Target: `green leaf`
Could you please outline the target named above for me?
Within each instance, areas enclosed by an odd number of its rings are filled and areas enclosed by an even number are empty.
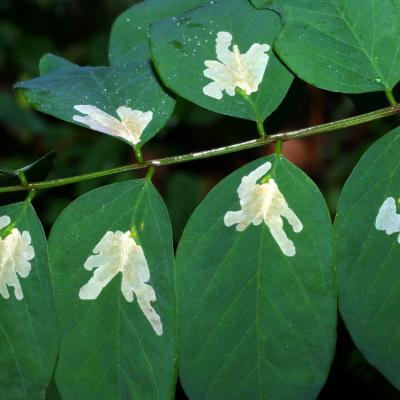
[[[159,84],[149,64],[143,63],[118,67],[78,67],[65,68],[32,80],[18,83],[14,86],[23,90],[29,102],[38,110],[69,122],[78,123],[73,120],[73,115],[81,115],[74,109],[74,105],[92,105],[117,118],[116,109],[121,106],[127,106],[144,112],[153,111],[153,117],[150,123],[144,131],[140,141],[142,145],[155,135],[166,124],[172,113],[176,101],[166,94]]]
[[[391,0],[351,0],[318,1],[308,0],[252,0],[254,5],[260,7],[272,7],[283,14],[284,25],[276,39],[274,47],[278,54],[294,73],[307,82],[317,87],[333,91],[349,93],[358,93],[390,90],[400,81],[400,23],[400,2]]]
[[[176,278],[181,337],[180,342],[181,378],[185,391],[192,400],[229,399],[247,400],[264,399],[310,400],[316,397],[327,376],[334,351],[336,332],[336,296],[333,234],[329,215],[323,198],[314,183],[298,169],[283,158],[268,157],[251,163],[233,173],[221,182],[206,198],[193,214],[185,230],[177,252]],[[289,205],[305,226],[301,232],[295,234],[285,219],[284,229],[297,248],[294,257],[285,256],[271,236],[270,231],[264,223],[258,226],[251,225],[242,232],[224,225],[225,212],[240,209],[237,191],[241,179],[267,160],[274,164],[270,177],[274,178]]]
[[[355,343],[370,363],[380,370],[396,387],[400,389],[400,331],[399,327],[400,313],[400,271],[399,267],[400,245],[397,234],[388,235],[375,227],[376,219],[381,206],[388,197],[392,197],[398,201],[400,194],[400,167],[399,163],[400,141],[400,130],[399,128],[386,135],[372,146],[361,159],[345,185],[339,203],[335,226],[339,255],[338,278],[340,311]]]
[[[11,218],[11,223],[0,231],[0,236],[4,241],[9,236],[12,228],[18,229],[20,233],[29,232],[34,253],[34,258],[30,261],[31,271],[27,277],[17,276],[22,289],[23,298],[18,301],[12,287],[8,286],[9,299],[0,296],[0,352],[1,366],[0,383],[1,391],[0,398],[7,400],[43,400],[45,390],[51,380],[58,353],[58,334],[49,273],[49,266],[46,239],[41,225],[30,203],[14,203],[0,208],[0,217],[7,216]],[[8,256],[0,250],[0,278],[3,283],[4,277],[4,257]],[[8,243],[7,250],[11,249]]]
[[[61,334],[60,357],[55,375],[57,386],[63,400],[157,399],[162,400],[172,399],[175,382],[176,342],[176,311],[173,284],[173,254],[171,229],[165,205],[151,183],[143,180],[119,183],[99,188],[77,199],[61,215],[55,224],[50,237],[50,250],[51,270]],[[79,297],[80,289],[92,278],[93,272],[85,269],[84,264],[96,246],[108,231],[130,232],[134,227],[137,234],[137,241],[142,246],[150,272],[149,284],[154,288],[157,300],[152,305],[160,316],[164,333],[158,337],[138,304],[136,294],[133,302],[128,302],[121,292],[121,274],[116,275],[104,288],[95,300],[84,300]]]
[[[50,53],[47,53],[40,59],[39,66],[40,75],[42,76],[57,71],[64,69],[79,68],[79,66],[66,59]]]
[[[236,92],[233,97],[224,92],[222,99],[218,100],[203,93],[203,88],[212,82],[209,78],[205,77],[203,72],[206,68],[204,62],[208,60],[216,60],[216,40],[218,32],[229,32],[233,37],[233,43],[238,45],[241,53],[245,53],[255,43],[271,45],[280,27],[279,17],[273,12],[266,10],[257,11],[245,0],[224,0],[211,2],[206,6],[197,9],[180,17],[172,18],[154,25],[151,30],[151,50],[156,67],[164,83],[172,90],[181,96],[203,107],[220,113],[261,122],[276,109],[285,96],[292,82],[292,76],[270,49],[268,53],[269,60],[261,83],[257,91],[248,96]]]
[[[129,8],[118,17],[113,25],[110,38],[109,50],[110,63],[113,65],[119,65],[127,63],[146,61],[150,59],[148,44],[148,37],[150,25],[163,19],[180,15],[188,11],[208,2],[208,0],[168,0],[167,2],[156,0],[146,0]]]

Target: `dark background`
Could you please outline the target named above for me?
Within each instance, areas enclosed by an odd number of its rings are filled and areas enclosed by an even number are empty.
[[[99,0],[95,1],[71,0],[0,0],[0,167],[15,169],[26,165],[55,149],[55,156],[50,156],[29,173],[29,178],[34,181],[52,177],[63,177],[108,168],[135,161],[128,146],[114,139],[57,120],[32,110],[20,93],[11,91],[14,82],[38,76],[38,62],[43,53],[50,52],[63,56],[80,65],[107,65],[108,38],[113,20],[126,8],[135,2],[131,0]],[[363,152],[379,137],[397,125],[395,119],[391,118],[337,132],[289,142],[284,145],[284,154],[312,177],[323,192],[333,215],[341,188]],[[218,115],[179,99],[175,113],[167,127],[145,146],[144,158],[154,158],[211,148],[256,138],[255,124]],[[158,169],[153,180],[166,201],[171,217],[176,243],[190,214],[211,188],[224,177],[242,165],[272,151],[270,146],[211,159]],[[383,94],[371,94],[351,96],[321,91],[296,79],[285,100],[278,109],[266,122],[267,133],[294,129],[322,123],[387,106],[388,102]],[[354,346],[343,324],[340,320],[337,352],[328,381],[320,395],[319,400],[340,399],[355,393],[358,399],[400,399],[400,394],[372,367],[363,358]],[[49,190],[38,194],[34,203],[47,232],[63,208],[78,196],[98,186],[141,175],[128,173]],[[24,194],[1,194],[0,205],[23,199]],[[60,399],[53,383],[48,391],[47,400]],[[13,179],[4,179],[0,176],[0,185],[13,184]],[[178,398],[186,398],[178,387]]]

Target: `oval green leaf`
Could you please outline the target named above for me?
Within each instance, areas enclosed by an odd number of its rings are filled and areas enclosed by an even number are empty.
[[[146,61],[150,59],[148,44],[149,27],[153,23],[170,17],[177,16],[208,2],[210,0],[170,0],[166,1],[152,0],[145,1],[134,5],[121,14],[115,21],[112,28],[109,47],[109,56],[111,65],[119,65],[134,62]]]
[[[336,293],[333,234],[329,215],[323,198],[314,183],[297,168],[281,157],[268,157],[251,163],[231,174],[215,188],[193,214],[185,230],[177,252],[176,279],[180,320],[180,342],[181,378],[185,390],[191,400],[232,399],[244,400],[267,399],[308,400],[315,399],[326,379],[334,351],[336,332]],[[274,179],[289,205],[303,225],[303,230],[296,234],[284,220],[284,230],[295,245],[296,254],[290,257],[283,254],[264,223],[257,226],[251,225],[242,232],[223,224],[226,212],[240,209],[237,191],[241,179],[266,161],[274,163],[269,176]]]
[[[217,33],[226,32],[232,36],[232,44],[237,45],[242,55],[247,52],[254,43],[271,45],[281,25],[278,15],[268,10],[257,10],[252,7],[247,0],[224,0],[210,2],[206,5],[186,14],[157,23],[151,28],[151,50],[156,67],[165,85],[181,96],[203,107],[220,113],[261,122],[276,109],[285,96],[291,84],[293,77],[278,59],[271,50],[267,51],[269,58],[265,71],[261,76],[262,80],[258,87],[253,88],[258,90],[245,94],[236,90],[232,96],[224,92],[220,100],[204,93],[203,89],[213,81],[204,75],[206,60],[217,61],[216,46]],[[260,58],[248,56],[250,61],[247,67],[242,67],[246,70]]]
[[[294,73],[307,82],[317,87],[337,92],[356,93],[391,90],[400,80],[400,2],[391,0],[351,0],[318,1],[308,0],[252,0],[254,5],[260,7],[272,7],[283,14],[284,25],[275,42],[274,48],[282,59]]]
[[[41,224],[37,217],[33,208],[29,203],[14,203],[0,208],[0,288],[0,358],[1,362],[0,385],[1,389],[0,398],[6,400],[44,400],[45,391],[51,380],[57,359],[59,346],[57,325],[50,279],[46,238]],[[8,272],[8,283],[12,278],[12,274],[17,271],[16,279],[21,287],[21,291],[16,291],[10,286],[4,287],[6,268]],[[13,245],[18,243],[22,246],[18,252],[11,250]],[[5,225],[5,216],[9,217],[9,224]],[[16,256],[10,257],[10,252]],[[22,256],[25,261],[22,266]],[[31,266],[27,268],[26,261]],[[15,259],[18,254],[19,262]],[[10,266],[10,259],[14,262]]]
[[[42,71],[55,68],[55,71],[34,79],[16,84],[16,88],[23,89],[28,101],[38,110],[69,122],[76,123],[73,119],[73,115],[81,115],[78,111],[73,108],[77,105],[92,105],[118,119],[116,111],[120,106],[126,106],[144,112],[152,111],[153,115],[150,122],[143,132],[140,143],[143,144],[153,137],[159,130],[165,126],[173,111],[175,102],[161,87],[148,63],[135,64],[117,67],[75,67],[56,69],[65,65],[65,61],[56,62],[52,59],[47,57],[42,61]]]
[[[399,263],[400,251],[400,243],[398,239],[400,228],[400,216],[396,217],[399,224],[398,230],[389,235],[384,231],[375,227],[379,211],[386,200],[392,197],[397,204],[397,214],[400,214],[399,200],[400,196],[400,167],[399,163],[400,145],[400,129],[398,128],[385,136],[374,144],[361,159],[345,185],[339,203],[335,226],[339,254],[338,281],[340,311],[355,343],[369,362],[381,371],[396,387],[400,389],[400,267]],[[394,222],[396,218],[393,212],[387,215],[392,215]]]
[[[55,377],[61,396],[65,400],[83,399],[89,400],[131,399],[156,400],[172,399],[175,383],[176,343],[176,311],[173,284],[173,251],[170,223],[164,203],[152,185],[144,180],[135,180],[101,187],[79,198],[64,211],[54,225],[49,241],[51,270],[61,334],[60,356]],[[149,284],[155,291],[156,299],[152,306],[161,319],[162,334],[151,324],[139,305],[142,298],[139,291],[135,291],[132,301],[128,301],[126,291],[122,292],[122,275],[127,279],[139,276],[138,258],[132,265],[136,268],[132,275],[117,273],[93,300],[88,300],[89,287],[86,285],[92,277],[95,270],[100,279],[110,280],[107,266],[102,267],[100,256],[111,249],[107,242],[100,243],[108,231],[115,239],[118,231],[131,233],[144,252],[150,274]],[[84,266],[93,252],[92,261],[96,261],[98,268],[88,271]],[[113,252],[109,259],[117,261],[119,253]],[[111,267],[119,268],[119,266],[110,263]],[[85,285],[88,290],[81,289]]]

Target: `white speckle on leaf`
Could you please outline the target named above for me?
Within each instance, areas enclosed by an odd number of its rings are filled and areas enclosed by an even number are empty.
[[[270,178],[266,183],[258,184],[257,181],[266,175],[271,168],[271,162],[266,162],[248,175],[243,177],[237,191],[240,200],[241,210],[237,211],[230,211],[225,214],[224,221],[225,225],[229,227],[236,224],[236,231],[244,231],[250,224],[259,225],[264,222],[269,229],[274,239],[285,256],[293,256],[297,253],[294,244],[287,236],[283,228],[283,216],[287,220],[292,227],[294,232],[298,233],[303,230],[303,225],[292,209],[289,208],[288,204],[279,189],[274,179]]]
[[[75,105],[74,109],[85,115],[74,115],[73,120],[85,125],[94,130],[116,137],[123,139],[133,145],[140,143],[142,133],[151,121],[153,117],[153,111],[143,112],[138,110],[134,110],[125,106],[120,106],[116,111],[120,119],[119,120],[96,107],[92,105]]]
[[[163,334],[163,330],[160,317],[151,305],[152,302],[156,301],[156,295],[152,286],[146,283],[150,280],[150,274],[148,265],[142,247],[137,244],[129,231],[125,232],[118,231],[114,232],[108,231],[94,248],[93,255],[89,256],[84,264],[84,268],[89,271],[95,270],[91,279],[80,289],[79,298],[83,300],[94,300],[99,296],[104,287],[121,271],[122,277],[121,291],[127,302],[133,302],[135,293],[140,308],[158,336]]]
[[[392,197],[388,197],[383,203],[380,208],[375,222],[375,226],[377,230],[384,231],[388,235],[395,233],[400,233],[400,214],[397,214],[396,207],[396,200]],[[398,237],[398,243],[400,243],[400,234]]]
[[[203,87],[204,94],[219,100],[222,99],[224,90],[229,96],[234,96],[236,87],[242,89],[248,95],[258,91],[258,87],[262,80],[268,63],[269,57],[267,53],[271,47],[267,44],[261,44],[255,43],[248,49],[247,53],[241,54],[237,45],[233,45],[232,50],[230,48],[232,45],[232,35],[228,32],[218,32],[216,42],[216,53],[218,61],[212,60],[206,60],[205,63],[206,68],[203,72],[204,76],[214,81]]]
[[[4,239],[0,237],[0,294],[4,299],[8,299],[10,297],[7,286],[14,287],[14,293],[17,300],[22,300],[24,296],[19,280],[18,275],[22,278],[27,278],[31,270],[31,266],[30,261],[34,259],[35,253],[33,246],[31,246],[31,237],[28,231],[24,231],[21,233],[17,228],[13,228],[9,234]],[[3,229],[11,223],[11,219],[7,216],[2,216],[0,219],[0,229]]]

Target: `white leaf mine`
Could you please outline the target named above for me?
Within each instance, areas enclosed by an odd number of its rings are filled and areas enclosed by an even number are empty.
[[[260,225],[263,221],[269,229],[274,239],[285,256],[291,257],[297,253],[293,242],[287,236],[283,228],[283,222],[282,217],[286,219],[296,233],[302,231],[303,226],[300,220],[289,206],[279,189],[274,179],[270,178],[266,183],[257,183],[257,181],[265,176],[271,168],[271,162],[266,162],[246,176],[243,177],[237,191],[240,202],[241,210],[237,211],[230,211],[225,214],[224,222],[227,227],[237,224],[236,231],[243,231],[250,225]]]
[[[206,60],[205,63],[206,68],[203,72],[204,76],[214,81],[203,87],[203,93],[208,96],[218,100],[222,99],[224,90],[229,96],[235,96],[235,88],[241,89],[248,95],[258,91],[258,87],[262,80],[268,63],[269,57],[267,53],[270,49],[269,44],[262,44],[254,43],[245,54],[241,54],[238,45],[232,45],[232,35],[228,32],[221,31],[217,34],[216,43],[216,52],[217,60]]]
[[[400,219],[400,214],[397,213],[396,206],[396,200],[392,197],[388,197],[383,203],[380,208],[375,222],[375,228],[380,231],[384,231],[387,235],[391,235],[396,233],[400,233]],[[399,234],[398,239],[398,243],[400,243],[400,234]]]
[[[75,105],[73,109],[85,115],[74,115],[73,120],[82,124],[86,125],[91,129],[122,139],[133,145],[136,145],[140,143],[142,133],[151,121],[153,117],[153,112],[151,111],[143,112],[138,110],[134,110],[125,106],[120,106],[116,111],[120,119],[110,115],[96,107],[92,105]]]
[[[27,278],[31,270],[31,266],[30,262],[35,258],[35,252],[33,247],[31,244],[31,237],[29,232],[27,231],[20,232],[17,228],[13,228],[9,234],[4,238],[0,238],[0,295],[5,299],[9,299],[10,295],[7,286],[14,287],[14,295],[17,300],[22,300],[24,296],[18,277]],[[7,227],[11,222],[10,216],[0,216],[0,229]]]
[[[150,279],[150,274],[148,265],[142,247],[138,245],[129,231],[125,232],[118,231],[114,232],[108,231],[94,248],[93,254],[88,257],[83,267],[89,271],[95,270],[93,275],[87,283],[80,289],[79,298],[83,300],[94,300],[99,296],[104,287],[121,271],[122,277],[121,291],[126,301],[132,302],[136,296],[139,306],[145,316],[152,326],[157,335],[162,335],[163,331],[162,325],[160,317],[151,305],[152,302],[156,301],[156,295],[152,286],[147,283]]]

